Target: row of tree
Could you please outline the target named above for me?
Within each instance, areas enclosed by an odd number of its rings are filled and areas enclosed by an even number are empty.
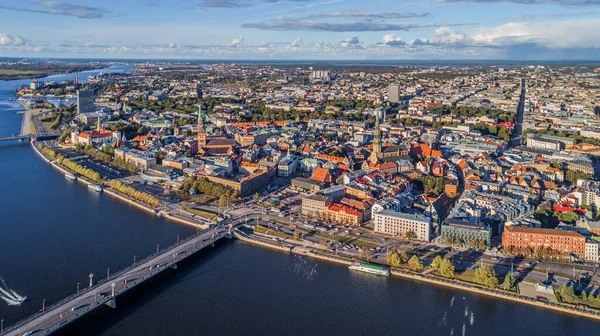
[[[239,197],[239,192],[229,187],[211,181],[205,177],[192,177],[185,180],[183,184],[183,190],[189,193],[192,189],[196,192],[216,197],[220,197],[222,199],[226,202],[235,199]]]
[[[511,256],[535,257],[538,261],[547,260],[563,261],[568,259],[568,255],[563,254],[561,251],[547,247],[540,247],[536,249],[529,247],[522,247],[508,246],[504,252]]]
[[[145,192],[141,192],[130,186],[124,184],[119,181],[115,180],[111,180],[109,183],[109,187],[128,196],[151,206],[156,208],[160,206],[160,201],[155,197]]]
[[[66,167],[74,172],[91,180],[95,182],[100,182],[102,179],[101,175],[97,172],[89,168],[85,168],[79,164],[59,154],[57,158],[57,162],[62,165]]]
[[[463,240],[458,238],[446,237],[444,241],[446,245],[465,247],[469,247],[473,249],[480,250],[485,250],[487,246],[486,242],[482,240],[473,240],[466,242]]]

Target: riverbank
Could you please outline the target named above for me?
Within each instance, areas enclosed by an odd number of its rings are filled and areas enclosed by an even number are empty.
[[[157,216],[159,210],[152,207],[127,196],[111,189],[104,187],[103,192],[140,209]],[[53,167],[65,174],[73,173],[66,168],[62,166],[57,162],[50,159],[43,153],[40,150],[37,143],[33,142],[31,144],[33,149],[41,158]],[[166,214],[163,214],[164,218],[201,229],[205,229],[209,226],[199,224],[180,218]],[[80,182],[88,186],[96,183],[82,176],[78,176],[76,181]]]
[[[592,319],[600,321],[600,312],[568,305],[557,303],[544,302],[528,297],[496,289],[492,289],[452,279],[448,279],[430,275],[392,268],[390,273],[394,276],[401,277],[407,279],[424,282],[440,286],[448,287],[459,290],[467,291],[472,293],[484,295],[528,305]],[[296,247],[290,247],[291,243],[284,245],[281,243],[268,242],[257,239],[249,235],[236,232],[236,238],[248,243],[289,253],[294,251]],[[346,257],[330,255],[313,250],[306,251],[305,249],[301,249],[299,254],[317,259],[331,262],[347,266],[351,265],[355,260]]]

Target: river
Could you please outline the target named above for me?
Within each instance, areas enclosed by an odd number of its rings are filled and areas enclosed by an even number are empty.
[[[506,301],[402,279],[380,277],[352,272],[343,266],[268,250],[237,241],[225,241],[186,262],[177,270],[171,270],[117,301],[117,309],[103,308],[64,330],[67,335],[357,335],[371,334],[394,335],[487,335],[534,332],[541,335],[597,335],[598,322]],[[105,278],[108,268],[115,271],[133,263],[134,254],[139,260],[156,251],[156,245],[166,246],[194,232],[194,228],[155,217],[106,195],[89,191],[85,186],[66,179],[37,156],[27,143],[0,143],[0,227],[0,276],[9,288],[29,299],[22,306],[10,306],[0,300],[0,317],[6,326],[39,310],[44,300],[49,305],[76,291],[78,281],[81,289],[87,286],[89,273],[95,273],[94,279]],[[21,120],[18,104],[6,101],[17,87],[30,81],[0,82],[0,136],[19,133]],[[73,77],[66,75],[54,79]]]

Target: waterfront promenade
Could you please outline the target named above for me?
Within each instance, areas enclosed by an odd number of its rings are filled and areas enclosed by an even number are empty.
[[[50,334],[86,315],[97,308],[103,305],[115,308],[117,304],[116,298],[169,268],[176,269],[178,263],[219,240],[225,237],[231,237],[231,232],[234,224],[228,225],[232,221],[226,220],[214,227],[200,232],[162,250],[157,245],[157,253],[133,264],[129,267],[113,274],[95,284],[83,289],[59,302],[47,307],[43,307],[40,312],[4,330],[4,335],[23,335],[30,332],[34,334]]]

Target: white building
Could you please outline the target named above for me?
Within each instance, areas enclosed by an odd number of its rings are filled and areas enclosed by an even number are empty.
[[[599,262],[600,260],[600,243],[599,243],[595,241],[588,241],[586,242],[585,251],[585,260],[595,262]]]
[[[431,237],[431,219],[421,216],[385,210],[377,212],[373,215],[374,231],[390,235],[399,235],[403,236],[408,232],[415,232],[415,238],[422,241],[430,241]]]

